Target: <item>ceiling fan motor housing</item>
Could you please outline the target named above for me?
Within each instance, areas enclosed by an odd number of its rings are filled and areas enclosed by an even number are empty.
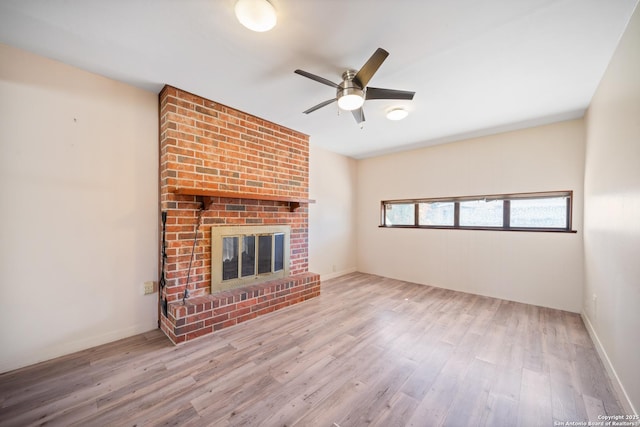
[[[357,72],[354,70],[347,70],[342,74],[343,81],[338,86],[336,94],[336,98],[338,99],[338,105],[345,110],[353,110],[361,107],[365,97],[364,89],[353,80]],[[352,102],[344,103],[348,99],[353,100]]]

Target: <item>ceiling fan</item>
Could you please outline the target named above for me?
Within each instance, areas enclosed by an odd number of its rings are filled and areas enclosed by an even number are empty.
[[[362,126],[365,120],[363,109],[364,100],[381,99],[412,100],[416,92],[371,87],[367,87],[368,83],[389,54],[386,50],[379,47],[360,69],[359,71],[348,69],[342,75],[342,82],[337,84],[327,79],[299,69],[295,69],[295,73],[332,87],[336,88],[336,97],[320,103],[303,112],[308,114],[337,101],[340,109],[351,111],[357,123]]]

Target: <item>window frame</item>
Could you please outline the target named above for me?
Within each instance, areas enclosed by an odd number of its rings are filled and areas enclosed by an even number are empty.
[[[544,232],[577,233],[572,228],[573,200],[573,190],[557,191],[482,195],[451,197],[382,200],[380,206],[380,228],[407,228],[440,229],[479,230],[508,231]],[[510,226],[511,210],[511,200],[528,200],[553,198],[566,197],[566,222],[565,227],[514,227]],[[460,202],[477,200],[503,200],[503,219],[502,226],[460,226]],[[429,225],[419,224],[419,203],[433,203],[435,202],[445,202],[454,203],[454,225]],[[386,225],[386,206],[394,204],[414,204],[414,225]]]

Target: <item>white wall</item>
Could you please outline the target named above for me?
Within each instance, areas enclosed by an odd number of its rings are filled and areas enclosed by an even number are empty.
[[[616,375],[620,385],[637,414],[640,409],[640,9],[637,8],[592,101],[586,117],[585,215],[584,240],[586,289],[584,295],[584,318],[607,366]]]
[[[356,160],[330,152],[310,144],[310,198],[316,200],[315,204],[309,204],[309,270],[321,275],[322,280],[348,273],[356,270],[356,217],[355,213],[357,164]]]
[[[581,310],[583,276],[582,235],[582,208],[584,149],[583,120],[566,122],[399,153],[360,161],[358,167],[358,242],[357,263],[359,271],[440,287],[577,312]],[[573,224],[576,234],[456,230],[413,229],[378,229],[381,200],[409,198],[419,198],[544,191],[574,190]]]
[[[157,95],[141,90],[0,44],[0,371],[5,371],[152,329],[157,325],[157,294],[143,296],[143,281],[157,280],[158,216],[158,168]]]

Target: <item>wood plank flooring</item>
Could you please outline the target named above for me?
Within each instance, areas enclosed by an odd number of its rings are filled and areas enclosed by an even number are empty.
[[[583,323],[577,314],[419,285],[358,273],[323,282],[321,296],[174,348],[158,330],[0,375],[0,426],[58,425],[103,426],[179,425],[184,426],[496,426],[553,426],[555,421],[597,421],[597,415],[615,415],[623,413]]]

